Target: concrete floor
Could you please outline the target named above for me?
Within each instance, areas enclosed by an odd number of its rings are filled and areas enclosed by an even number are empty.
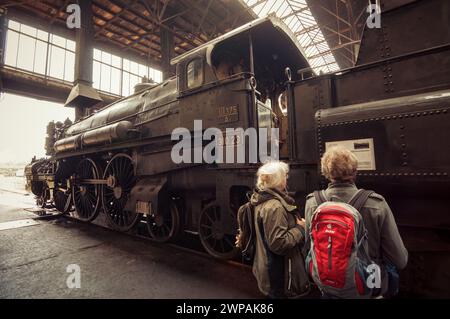
[[[20,228],[0,230],[0,298],[262,298],[249,268],[215,260],[211,258],[185,251],[176,247],[151,242],[89,224],[72,221],[65,218],[51,220],[39,220],[39,224]],[[33,198],[19,193],[13,193],[0,190],[0,223],[38,217],[23,208],[33,207]],[[69,264],[77,264],[81,271],[80,283],[82,288],[68,288],[66,282],[70,274],[66,271]]]

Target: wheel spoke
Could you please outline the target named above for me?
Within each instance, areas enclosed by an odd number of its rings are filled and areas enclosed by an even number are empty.
[[[212,225],[214,222],[214,220],[210,217],[208,213],[205,213],[205,215],[210,221]]]
[[[224,240],[228,243],[230,247],[233,247],[234,245],[227,235],[225,235],[224,238]]]

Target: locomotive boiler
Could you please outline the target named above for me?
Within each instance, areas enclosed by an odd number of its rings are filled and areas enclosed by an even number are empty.
[[[450,257],[450,216],[446,199],[450,183],[449,111],[450,103],[450,3],[439,0],[382,1],[382,28],[364,28],[356,66],[336,73],[316,76],[307,70],[309,66],[295,37],[280,20],[271,16],[254,21],[171,60],[176,67],[176,75],[160,84],[151,85],[96,112],[68,127],[54,146],[55,154],[51,158],[30,164],[26,169],[27,182],[41,203],[53,202],[60,212],[68,212],[83,221],[92,221],[101,213],[106,217],[110,226],[121,231],[129,231],[140,222],[145,223],[152,238],[158,241],[172,241],[183,231],[197,234],[207,252],[216,257],[229,259],[235,252],[236,214],[238,207],[247,200],[246,193],[253,188],[255,172],[259,165],[246,159],[245,163],[174,162],[170,155],[175,142],[170,135],[175,128],[186,128],[194,145],[204,145],[205,141],[194,130],[194,120],[202,120],[203,128],[214,127],[223,132],[228,128],[279,128],[280,158],[290,164],[289,188],[302,209],[307,194],[326,185],[319,172],[319,158],[328,147],[338,144],[350,148],[358,158],[357,186],[375,190],[385,196],[391,206],[410,255],[410,263],[402,277],[404,291],[435,296],[450,295],[448,284]],[[237,148],[236,142],[223,146]]]

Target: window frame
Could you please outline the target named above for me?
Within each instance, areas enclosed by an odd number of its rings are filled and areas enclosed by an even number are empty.
[[[204,59],[201,57],[194,57],[187,62],[185,66],[185,80],[186,90],[193,90],[203,86],[203,85],[205,81],[205,74]],[[189,84],[189,78],[188,71],[189,65],[195,61],[198,60],[200,61],[201,71],[201,83],[195,86],[190,87]]]

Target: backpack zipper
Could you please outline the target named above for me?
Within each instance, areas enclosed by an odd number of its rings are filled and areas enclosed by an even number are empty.
[[[345,228],[349,228],[348,225],[343,222],[335,220],[322,220],[318,222],[315,225],[316,230],[318,229],[318,225],[323,223],[332,224],[336,224],[340,225]]]
[[[332,266],[332,238],[330,235],[328,238],[328,269],[331,270]]]
[[[292,276],[291,277],[292,269],[291,260],[289,257],[288,262],[288,291],[290,291],[291,290]]]

